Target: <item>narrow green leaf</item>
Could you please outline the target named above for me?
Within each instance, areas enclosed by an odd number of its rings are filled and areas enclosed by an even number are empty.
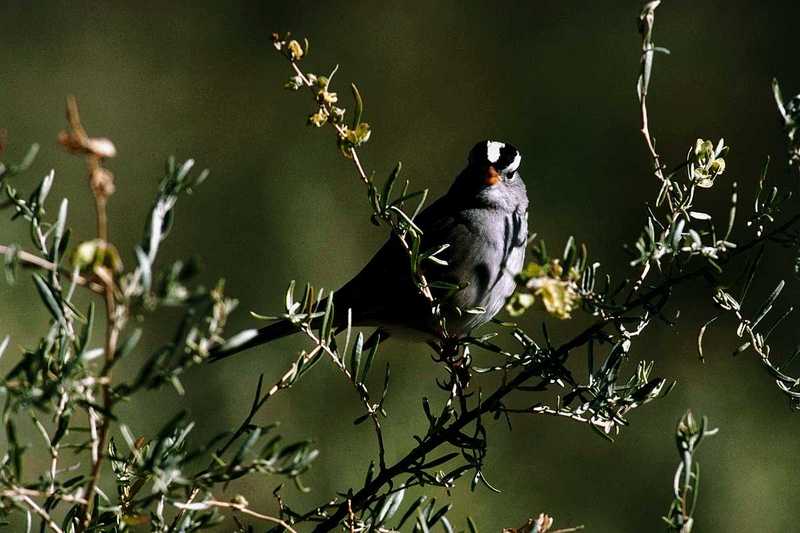
[[[84,354],[91,339],[92,330],[94,322],[95,310],[94,302],[90,302],[87,314],[87,321],[83,328],[79,337],[76,351],[79,359]]]
[[[565,246],[562,257],[562,262],[564,270],[568,271],[572,265],[576,255],[577,251],[574,236],[570,236]]]
[[[426,499],[426,496],[420,496],[415,500],[407,510],[402,517],[400,521],[395,529],[400,531],[406,522],[415,512]]]
[[[377,515],[376,520],[376,525],[382,525],[387,520],[392,518],[396,513],[402,503],[405,493],[405,487],[392,494],[387,498]]]
[[[385,369],[384,382],[382,394],[380,403],[382,404],[387,395],[390,377],[390,364],[387,362]]]
[[[351,83],[351,87],[355,103],[354,115],[352,125],[352,129],[356,129],[361,122],[364,106],[362,97],[355,83]]]
[[[785,281],[782,279],[767,299],[762,305],[755,317],[752,327],[755,328],[760,322],[769,312],[785,286]]]
[[[16,280],[16,271],[18,263],[18,247],[12,244],[7,247],[7,251],[4,255],[4,270],[6,281],[9,285],[13,285]]]
[[[733,230],[735,222],[736,216],[738,199],[737,186],[738,186],[737,182],[732,182],[732,188],[730,205],[728,223],[727,229],[723,240],[727,240],[730,236]]]
[[[397,206],[394,205],[389,208],[396,213],[408,226],[411,229],[421,236],[423,233],[421,229],[416,225],[410,217]]]
[[[136,328],[120,345],[117,350],[117,354],[113,354],[115,360],[120,359],[128,355],[136,346],[141,338],[142,334],[142,328]]]
[[[60,252],[62,248],[62,244],[61,243],[64,236],[65,230],[68,207],[68,199],[64,197],[60,205],[58,217],[55,225],[54,242],[51,252],[51,259],[54,264],[59,264],[61,255]]]
[[[320,330],[320,340],[325,343],[329,342],[333,325],[334,311],[333,301],[335,292],[331,291],[328,297],[325,312]]]
[[[7,347],[10,341],[10,337],[11,336],[7,335],[0,344],[0,356],[1,358]]]
[[[417,526],[421,532],[422,533],[429,533],[429,529],[427,523],[427,521],[421,510],[418,515],[417,522]]]
[[[383,190],[381,197],[383,208],[385,210],[390,206],[391,202],[391,196],[393,187],[395,182],[399,176],[402,169],[402,164],[399,160],[384,185]]]
[[[673,250],[678,250],[682,236],[683,229],[685,225],[685,219],[679,218],[677,222],[673,225],[673,231],[671,237],[671,243]]]
[[[707,321],[700,329],[697,340],[697,344],[699,357],[701,362],[705,362],[703,350],[703,338],[707,328],[720,317],[718,315]]]
[[[449,521],[446,517],[442,517],[441,520],[442,525],[445,530],[445,533],[454,533],[452,526]]]
[[[293,313],[294,303],[293,294],[295,286],[295,280],[291,280],[285,296],[285,301],[287,313],[291,314]]]
[[[57,427],[51,441],[51,446],[56,446],[60,441],[67,433],[69,427],[70,415],[65,411],[58,419],[57,423]]]
[[[40,148],[39,144],[34,143],[29,147],[28,151],[21,162],[15,165],[10,165],[8,168],[8,173],[12,175],[20,173],[26,171],[32,164]]]
[[[428,521],[428,526],[433,526],[447,514],[452,507],[452,504],[446,504],[435,513]]]
[[[776,78],[773,78],[772,83],[773,94],[776,104],[781,115],[786,122],[788,119],[788,115],[785,109],[784,102],[779,84]]]
[[[183,182],[184,180],[191,170],[195,163],[194,159],[187,159],[181,166],[177,173],[175,175],[175,181],[179,183]]]
[[[152,265],[148,256],[141,247],[137,245],[134,250],[139,264],[139,270],[141,274],[141,278],[142,286],[146,292],[150,290],[152,282]]]
[[[362,332],[359,332],[357,336],[356,341],[351,352],[350,363],[350,370],[352,377],[358,383],[358,379],[361,361],[362,349],[363,351],[364,336]]]
[[[358,383],[364,383],[368,375],[372,365],[380,343],[382,334],[380,329],[376,329],[367,341],[367,345],[371,347],[368,352],[359,376],[358,377]]]
[[[48,195],[51,190],[54,179],[54,170],[51,170],[42,180],[40,184],[35,193],[37,196],[35,200],[37,206],[42,209]]]
[[[36,273],[32,276],[40,296],[53,317],[60,323],[65,323],[65,318],[62,309],[54,292],[42,276]]]
[[[229,463],[229,470],[239,465],[244,460],[245,456],[253,447],[261,436],[261,427],[255,427],[250,433],[247,439],[242,443],[234,456]]]
[[[365,486],[369,485],[374,477],[375,471],[375,463],[374,461],[370,461],[369,467],[368,467],[363,486]]]

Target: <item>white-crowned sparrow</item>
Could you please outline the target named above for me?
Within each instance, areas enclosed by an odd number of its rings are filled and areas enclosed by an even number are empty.
[[[481,141],[469,153],[467,167],[457,176],[449,191],[417,216],[415,222],[423,232],[421,250],[434,250],[448,243],[448,248],[436,255],[447,264],[425,261],[420,267],[428,280],[461,286],[461,290],[433,292],[441,302],[441,313],[449,337],[461,337],[495,317],[514,290],[516,277],[522,269],[527,239],[528,200],[525,185],[518,171],[522,156],[513,145],[495,141]],[[429,342],[441,336],[439,321],[433,318],[430,304],[420,293],[413,281],[407,253],[393,235],[359,273],[334,294],[334,324],[340,328],[347,325],[348,308],[352,314],[352,326],[375,326],[382,330],[382,337],[401,334]],[[245,332],[211,354],[218,359],[296,332],[297,328],[289,320],[281,320],[260,329]]]

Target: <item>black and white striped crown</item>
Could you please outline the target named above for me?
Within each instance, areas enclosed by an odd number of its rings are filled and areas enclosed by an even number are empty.
[[[522,158],[518,149],[512,145],[507,143],[489,140],[478,142],[469,153],[469,162],[470,166],[475,166],[486,167],[490,166],[494,167],[496,171],[502,174],[510,174],[514,172],[519,168]]]

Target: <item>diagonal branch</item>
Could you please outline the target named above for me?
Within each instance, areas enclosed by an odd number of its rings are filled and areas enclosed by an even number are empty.
[[[349,503],[354,511],[361,511],[370,501],[371,497],[379,492],[384,485],[388,484],[396,477],[401,475],[432,451],[456,437],[461,430],[484,415],[492,412],[501,406],[503,399],[531,379],[539,376],[546,367],[548,362],[537,362],[526,367],[518,374],[499,387],[481,403],[471,410],[465,412],[445,429],[435,434],[412,450],[405,456],[382,472],[345,502],[340,503],[334,512],[313,530],[318,533],[334,529],[347,516]],[[549,357],[553,360],[565,360],[571,351],[584,345],[595,337],[609,325],[626,313],[646,305],[657,297],[667,292],[676,286],[690,280],[704,276],[711,269],[707,264],[683,274],[666,280],[651,290],[628,302],[616,319],[607,319],[596,322],[571,339],[550,352]],[[748,242],[729,253],[726,263],[742,255],[759,244],[771,240],[800,222],[800,214],[792,217],[770,232]]]

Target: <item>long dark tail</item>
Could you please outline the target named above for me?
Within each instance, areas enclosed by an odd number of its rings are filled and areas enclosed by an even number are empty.
[[[258,329],[251,329],[240,332],[229,339],[222,345],[212,351],[210,355],[211,361],[217,361],[253,347],[296,333],[299,330],[288,320],[282,320]]]

